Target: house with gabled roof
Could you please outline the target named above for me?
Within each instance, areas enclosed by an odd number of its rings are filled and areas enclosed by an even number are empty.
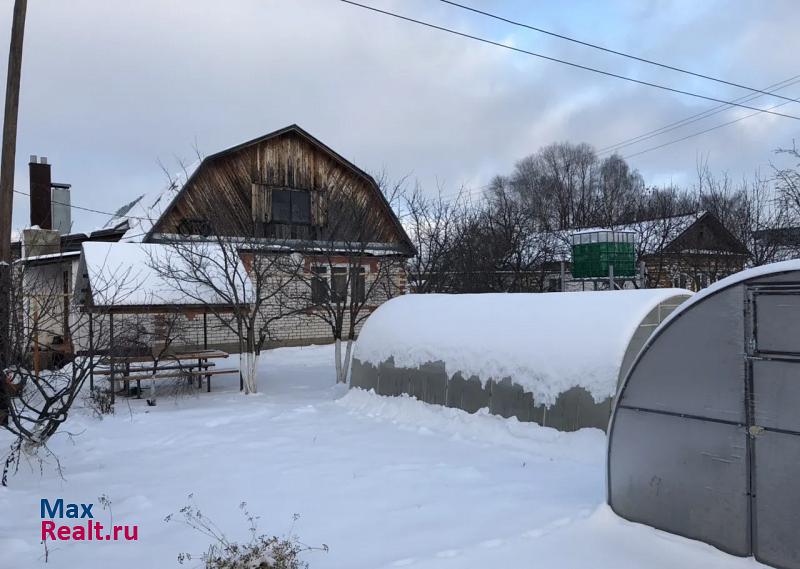
[[[598,228],[583,229],[579,231],[606,230],[633,232],[635,239],[636,257],[640,265],[640,276],[627,285],[651,288],[685,288],[696,291],[745,268],[750,258],[750,253],[745,245],[723,225],[713,213],[705,211],[688,214],[641,220],[627,224]],[[546,286],[548,290],[562,290],[561,275],[558,265],[565,264],[564,290],[578,290],[587,288],[587,283],[572,278],[570,272],[572,235],[574,231],[558,232],[555,260],[551,267]]]
[[[387,278],[379,269],[390,258],[394,267],[389,283],[380,290],[398,292],[405,289],[405,275],[401,261],[415,254],[414,247],[375,179],[297,125],[291,125],[206,157],[177,176],[160,192],[142,195],[119,209],[103,230],[113,233],[119,242],[109,247],[109,255],[127,255],[125,249],[143,244],[168,246],[175,242],[212,240],[220,238],[246,241],[249,249],[243,256],[274,252],[302,255],[309,282],[325,294],[356,295],[369,288],[370,279]],[[267,346],[299,345],[332,341],[331,330],[319,319],[295,310],[280,323]],[[233,349],[237,343],[226,326],[211,326],[212,338],[204,338],[204,344]],[[367,212],[373,221],[368,233],[352,221],[357,218],[353,208]],[[362,309],[369,313],[393,293],[387,292],[369,299]],[[75,290],[75,297],[80,303],[91,298],[91,290]],[[71,279],[83,288],[89,287],[88,274]],[[359,261],[355,267],[352,261],[356,242]],[[158,328],[158,314],[151,314],[153,328]],[[187,326],[192,329],[192,314],[187,314]],[[199,337],[197,331],[188,337]]]

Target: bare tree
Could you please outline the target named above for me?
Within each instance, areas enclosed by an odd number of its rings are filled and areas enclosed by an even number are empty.
[[[162,278],[183,295],[201,305],[235,336],[240,356],[240,387],[246,394],[255,393],[257,389],[257,369],[259,357],[266,341],[273,337],[273,325],[288,313],[283,299],[300,265],[296,256],[288,254],[281,245],[267,246],[261,239],[244,237],[227,237],[214,230],[212,222],[206,239],[197,239],[176,237],[166,243],[160,253],[151,255],[149,264]]]
[[[774,166],[775,176],[780,197],[783,205],[789,209],[790,221],[795,224],[800,220],[800,151],[793,140],[792,147],[778,150],[778,153],[787,157],[795,163],[790,166],[786,166],[782,167]]]
[[[108,351],[110,338],[108,329],[102,325],[93,327],[91,342],[88,337],[90,331],[89,314],[78,310],[74,299],[64,291],[60,282],[38,268],[18,262],[13,266],[12,307],[12,319],[9,338],[12,349],[10,362],[0,380],[5,387],[0,398],[0,425],[14,435],[15,440],[6,459],[1,484],[7,485],[9,475],[16,470],[21,455],[36,456],[41,449],[49,453],[47,443],[65,422],[87,379],[98,364],[98,356]]]
[[[749,265],[757,266],[781,260],[787,244],[783,238],[791,222],[790,208],[785,206],[787,201],[791,202],[791,196],[781,193],[781,188],[774,188],[771,180],[756,171],[751,179],[742,178],[737,184],[725,174],[715,176],[704,162],[698,168],[698,183],[696,189],[699,210],[711,212],[749,251]],[[718,254],[716,261],[725,261]]]
[[[374,207],[373,203],[362,196],[337,192],[331,194],[327,201],[328,224],[320,228],[320,238],[301,251],[304,265],[301,271],[289,266],[291,278],[297,281],[297,286],[287,287],[289,301],[292,311],[322,323],[328,328],[335,342],[335,364],[337,383],[345,383],[349,372],[353,341],[361,324],[379,304],[403,292],[406,253],[400,243],[387,247],[387,211]]]
[[[455,268],[453,251],[459,242],[470,207],[468,193],[462,189],[453,200],[444,199],[441,187],[436,195],[428,197],[418,184],[412,192],[402,194],[400,209],[404,214],[403,223],[418,253],[407,263],[409,280],[414,293],[437,293],[453,291],[453,280]]]
[[[508,179],[508,183],[526,207],[529,214],[542,231],[609,225],[620,223],[623,219],[632,215],[631,201],[644,191],[644,184],[638,172],[630,168],[623,158],[615,154],[600,160],[592,147],[586,144],[556,143],[547,146],[518,162]]]
[[[443,255],[443,260],[440,264],[447,272],[439,280],[447,278],[450,292],[506,292],[539,291],[543,289],[544,281],[557,250],[557,236],[554,232],[538,230],[537,221],[530,216],[526,206],[514,192],[507,178],[497,177],[493,181],[484,200],[473,206],[457,210],[458,216],[452,223],[454,228],[452,241]]]

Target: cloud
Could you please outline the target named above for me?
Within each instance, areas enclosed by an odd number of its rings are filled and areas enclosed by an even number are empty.
[[[600,148],[711,107],[708,103],[606,78],[395,20],[330,0],[138,0],[74,0],[31,3],[26,30],[16,187],[27,190],[27,155],[44,153],[53,163],[54,180],[73,183],[73,203],[109,211],[165,181],[156,160],[174,164],[175,157],[192,158],[194,144],[206,155],[294,122],[299,124],[363,168],[374,172],[385,168],[393,177],[411,174],[431,189],[438,181],[454,192],[459,185],[482,186],[495,174],[507,172],[518,159],[555,140],[587,141]],[[762,87],[790,76],[800,39],[791,29],[797,10],[791,1],[773,4],[768,12],[755,5],[737,5],[736,11],[714,2],[620,1],[606,4],[578,3],[484,2],[480,7],[609,46]],[[712,168],[745,174],[773,159],[772,149],[791,142],[800,122],[761,116],[631,160],[649,180],[690,180],[699,154],[707,154]],[[372,4],[492,38],[497,41],[724,98],[745,94],[741,90],[658,70],[478,17],[439,3],[420,0],[366,0]],[[737,116],[728,112],[673,134],[676,138]],[[103,225],[103,216],[75,211],[79,230]],[[11,5],[0,14],[0,45],[8,45]],[[27,197],[15,197],[15,225],[27,223]],[[669,140],[670,135],[629,148],[631,153]],[[784,110],[800,115],[800,105],[789,104]],[[785,93],[800,96],[799,85]]]

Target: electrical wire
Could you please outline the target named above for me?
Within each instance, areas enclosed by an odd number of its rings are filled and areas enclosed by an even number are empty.
[[[675,93],[724,104],[795,120],[800,120],[798,116],[780,113],[697,93],[637,79],[612,72],[598,69],[585,65],[553,57],[505,44],[424,21],[356,2],[352,0],[338,0],[341,2],[370,11],[433,29],[520,53],[591,72]]]
[[[718,105],[707,110],[668,124],[658,128],[624,140],[597,150],[597,154],[607,154],[646,140],[654,138],[662,134],[670,132],[733,108],[727,105]],[[800,83],[800,74],[791,78],[767,87],[769,89],[775,88],[782,89]],[[755,94],[743,96],[743,99],[749,99],[761,97],[762,95]]]
[[[581,40],[517,21],[449,0],[439,0],[446,4],[516,26],[592,48],[640,62],[704,79],[747,90],[763,95],[770,95],[791,102],[800,102],[800,101],[764,90],[751,87],[705,74],[644,58]]]
[[[93,213],[108,215],[112,217],[117,217],[117,213],[113,213],[94,209],[63,202],[51,201],[51,203]],[[148,218],[124,214],[126,215],[118,216],[122,218],[135,219],[143,221],[152,221]],[[13,192],[21,195],[30,196],[29,193],[14,189]]]

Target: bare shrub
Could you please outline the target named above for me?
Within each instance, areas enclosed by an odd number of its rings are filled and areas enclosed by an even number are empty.
[[[95,415],[101,419],[106,415],[110,415],[114,414],[114,402],[113,404],[110,390],[95,386],[90,392],[85,401],[87,407],[92,410]]]
[[[258,517],[250,513],[245,502],[240,503],[239,507],[248,524],[249,539],[243,543],[230,540],[220,528],[208,517],[201,512],[190,494],[188,504],[179,510],[177,515],[171,514],[164,518],[166,522],[178,522],[208,537],[211,541],[207,551],[199,555],[188,553],[180,553],[177,560],[182,564],[196,560],[200,561],[205,569],[306,569],[310,566],[300,558],[302,553],[312,551],[328,551],[327,544],[320,547],[311,547],[301,543],[291,530],[288,536],[281,537],[258,533]],[[295,514],[293,521],[299,520],[299,515]]]

